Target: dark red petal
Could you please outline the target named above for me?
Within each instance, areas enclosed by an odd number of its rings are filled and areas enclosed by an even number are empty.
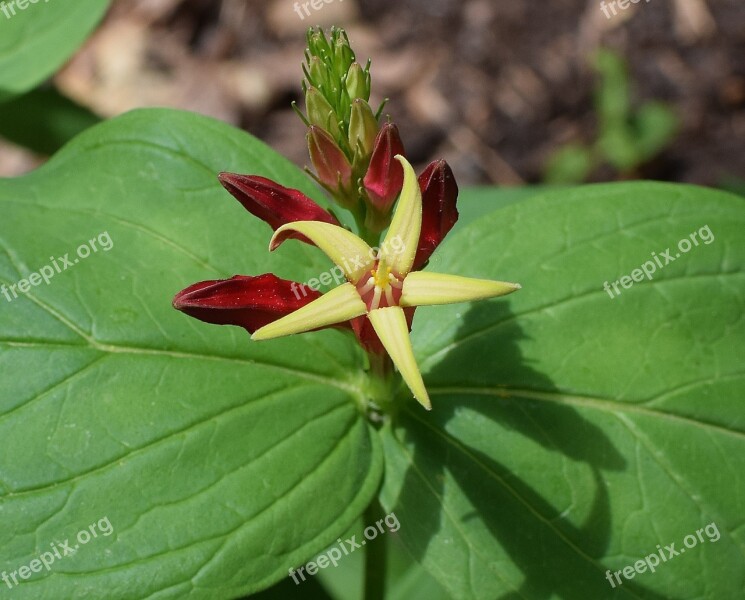
[[[328,212],[319,206],[299,190],[287,188],[266,178],[258,176],[227,173],[220,173],[218,177],[222,185],[252,214],[268,223],[275,230],[288,222],[303,221],[319,221],[339,225],[338,221]],[[298,239],[308,240],[303,236],[297,235]]]
[[[367,316],[361,316],[350,320],[351,326],[359,342],[366,351],[381,354],[387,351],[384,347]],[[416,307],[408,307],[403,309],[406,318],[409,331],[411,331],[414,315]]]
[[[458,194],[458,187],[451,169],[444,159],[431,163],[419,178],[419,184],[422,191],[423,216],[421,233],[417,253],[415,257],[413,269],[417,270],[423,266],[458,220],[458,213],[456,205]]]
[[[401,191],[403,183],[403,167],[394,157],[399,154],[403,156],[405,151],[397,126],[391,123],[385,123],[379,132],[375,141],[369,167],[363,181],[370,200],[377,210],[384,214],[387,213]]]
[[[188,315],[208,323],[223,325],[235,325],[243,327],[251,333],[259,328],[301,308],[321,296],[319,292],[292,281],[281,279],[270,273],[257,276],[235,276],[230,279],[205,281],[193,285],[178,293],[173,300],[173,307]]]

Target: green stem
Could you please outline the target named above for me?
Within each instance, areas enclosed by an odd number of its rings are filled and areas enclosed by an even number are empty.
[[[352,211],[357,228],[359,237],[363,239],[370,247],[377,247],[380,242],[380,233],[372,232],[366,225],[366,209],[361,199],[358,199],[358,206],[357,210]]]
[[[372,375],[378,378],[382,381],[387,382],[393,371],[393,366],[390,358],[387,353],[380,354],[373,352],[369,352],[368,356],[370,365],[371,376]]]
[[[393,364],[388,354],[386,353],[379,354],[374,352],[368,352],[369,368],[367,386],[367,396],[375,405],[380,410],[384,412],[388,412],[392,405],[393,400],[392,396],[395,379],[395,372]]]
[[[385,591],[387,560],[387,539],[382,538],[370,541],[365,547],[364,600],[385,600]],[[376,523],[383,515],[383,511],[376,497],[364,512],[365,525]]]

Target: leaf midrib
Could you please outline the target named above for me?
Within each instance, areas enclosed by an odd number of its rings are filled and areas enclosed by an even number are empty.
[[[308,480],[309,476],[322,467],[338,450],[342,442],[346,439],[354,427],[349,427],[343,436],[339,437],[331,448],[306,476],[298,479],[287,492],[262,508],[250,517],[248,521],[242,522],[229,531],[221,533],[211,537],[199,539],[177,548],[171,548],[159,553],[137,558],[130,562],[95,570],[87,570],[83,572],[65,572],[61,575],[91,576],[95,574],[120,570],[127,567],[152,560],[172,553],[181,551],[202,543],[218,540],[222,540],[221,549],[229,537],[273,507],[276,503],[285,499],[296,489]],[[298,433],[313,424],[317,424],[321,418],[327,417],[342,408],[341,404],[333,407],[328,411],[318,416],[318,418],[301,424],[297,429],[254,458],[248,463],[241,465],[237,468],[243,468],[262,458],[278,447],[284,444]],[[210,562],[214,560],[220,550],[218,549],[199,569],[191,579],[197,576]],[[199,490],[196,495],[201,493],[205,490]],[[79,475],[76,479],[89,473]],[[105,465],[101,468],[105,468],[111,465]],[[207,489],[216,484],[211,484]],[[323,534],[324,530],[316,539]]]
[[[100,352],[141,355],[153,355],[166,356],[174,358],[186,358],[206,360],[221,360],[246,364],[259,365],[303,378],[335,387],[353,395],[358,398],[362,395],[362,391],[350,383],[301,370],[254,359],[208,355],[183,351],[178,352],[169,350],[101,343],[51,306],[29,293],[25,296],[83,340],[86,344],[58,344],[64,346],[89,347]],[[18,340],[0,340],[0,343],[18,342]]]
[[[469,333],[463,337],[454,340],[448,344],[439,348],[426,356],[421,362],[422,367],[430,363],[435,358],[443,354],[454,350],[463,344],[528,315],[542,312],[560,306],[583,300],[596,295],[604,295],[608,293],[600,288],[587,291],[582,293],[564,297],[550,303],[533,307],[518,313],[514,313],[506,318]],[[683,280],[715,278],[721,278],[729,276],[745,276],[741,270],[732,270],[734,271],[711,273],[703,273],[666,278],[652,281],[642,282],[636,287],[658,286]]]
[[[188,423],[180,429],[168,432],[163,436],[147,441],[144,445],[134,448],[130,448],[122,454],[116,456],[104,464],[97,465],[90,469],[78,473],[70,478],[49,483],[34,487],[16,490],[0,496],[0,501],[42,492],[68,485],[73,485],[82,478],[104,471],[113,465],[118,465],[123,458],[137,455],[158,445],[176,436],[185,434],[205,424],[213,419],[223,416],[228,413],[244,408],[249,404],[257,402],[271,401],[281,395],[303,387],[301,384],[276,390],[259,398],[233,406],[222,408],[220,412],[205,416],[195,421]],[[304,424],[281,441],[289,439],[309,423],[315,422],[319,419],[328,415],[344,407],[344,404],[338,404],[319,416],[315,419]],[[267,452],[278,446],[279,442],[255,458],[261,458]]]
[[[669,420],[704,430],[712,430],[719,433],[732,436],[741,441],[745,441],[745,432],[725,427],[720,425],[697,420],[686,416],[668,412],[636,404],[619,402],[615,400],[579,395],[572,395],[559,392],[551,392],[522,388],[487,388],[463,386],[454,386],[450,387],[427,387],[431,395],[457,394],[493,396],[505,400],[515,401],[520,397],[538,401],[546,401],[592,409],[610,413],[637,413],[648,417]]]

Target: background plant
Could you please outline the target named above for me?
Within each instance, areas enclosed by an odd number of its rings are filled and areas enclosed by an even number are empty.
[[[678,120],[671,108],[664,103],[655,101],[646,102],[637,109],[633,107],[630,77],[624,59],[619,55],[609,50],[600,50],[594,58],[593,65],[599,77],[594,103],[597,120],[597,140],[589,146],[576,143],[568,144],[555,152],[547,164],[545,178],[547,183],[563,184],[584,182],[600,167],[607,164],[623,176],[631,177],[639,167],[652,160],[672,143],[678,127]]]

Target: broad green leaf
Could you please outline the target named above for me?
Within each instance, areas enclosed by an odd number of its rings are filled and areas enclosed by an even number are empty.
[[[718,187],[720,188],[745,197],[745,179],[734,177],[729,176],[722,179]]]
[[[391,582],[387,589],[387,600],[450,600],[450,596],[447,591],[443,589],[429,572],[411,558],[409,554],[403,547],[399,539],[394,539],[389,545],[389,571],[391,575]]]
[[[0,571],[14,572],[57,544],[106,517],[114,528],[12,589],[14,599],[236,598],[275,583],[333,541],[353,523],[376,493],[383,466],[378,437],[358,411],[360,355],[352,338],[331,330],[265,343],[252,342],[244,330],[202,324],[171,309],[171,298],[183,287],[200,280],[267,272],[304,281],[331,268],[319,250],[294,241],[271,255],[267,250],[271,229],[246,212],[216,181],[220,169],[260,174],[315,195],[304,174],[251,137],[218,122],[192,114],[161,110],[138,111],[84,132],[40,170],[21,179],[0,181],[0,284],[10,286],[68,253],[73,265],[10,303],[0,294],[0,438],[3,450],[0,465]],[[76,262],[79,246],[96,239],[99,250]]]
[[[84,130],[100,122],[100,118],[85,108],[77,104],[54,89],[36,89],[22,96],[13,99],[0,105],[0,136],[14,143],[43,155],[51,155]]]
[[[459,213],[459,217],[450,236],[472,222],[482,218],[500,208],[519,202],[552,188],[551,186],[535,185],[536,186],[512,187],[504,187],[498,188],[486,186],[480,187],[473,187],[461,190],[460,197],[457,208]]]
[[[364,600],[365,556],[366,549],[362,548],[341,560],[336,568],[320,571],[316,577],[327,591],[333,600]],[[343,540],[350,539],[351,535],[356,535],[358,539],[362,539],[364,526],[364,515],[345,532],[339,539]],[[305,598],[304,592],[305,582],[299,586],[301,594],[297,598]],[[388,543],[388,539],[378,540],[384,543]]]
[[[399,515],[402,541],[455,599],[638,599],[715,600],[740,598],[745,587],[745,371],[741,360],[745,353],[745,205],[741,198],[718,191],[662,184],[632,183],[555,191],[508,206],[463,229],[442,246],[435,271],[521,282],[521,292],[487,303],[418,309],[412,338],[434,406],[429,414],[409,404],[383,433],[386,456],[386,481],[381,497],[385,509]],[[678,551],[700,530],[703,541],[649,570],[612,587],[605,576],[673,544]],[[604,281],[614,282],[670,247],[674,261],[612,299],[603,289]],[[678,241],[697,231],[698,245],[678,256]]]
[[[279,583],[272,587],[259,593],[246,596],[243,600],[287,600],[336,600],[333,596],[329,594],[321,584],[319,577],[311,578],[304,582],[296,583],[288,576]]]
[[[443,249],[448,247],[449,242],[461,229],[465,229],[472,223],[504,207],[523,201],[553,188],[555,186],[538,185],[534,186],[497,188],[484,186],[468,188],[461,190],[457,207],[459,215],[458,220],[441,247],[432,256],[429,261],[430,269],[435,272],[439,272],[441,260],[444,255]]]
[[[29,91],[55,72],[75,51],[91,33],[106,11],[109,4],[107,0],[17,0],[0,2],[0,101]]]
[[[386,600],[450,600],[449,595],[425,569],[412,559],[410,555],[403,547],[397,531],[380,536],[370,543],[386,545],[387,564],[386,573]],[[319,571],[317,577],[335,600],[365,600],[364,582],[365,578],[365,555],[370,545],[344,558],[336,568]],[[361,519],[349,531],[340,537],[347,540],[354,534],[358,540],[364,539],[365,520]],[[309,597],[302,595],[294,596],[289,592],[287,598],[297,597],[302,599]],[[305,588],[305,582],[300,587]]]

